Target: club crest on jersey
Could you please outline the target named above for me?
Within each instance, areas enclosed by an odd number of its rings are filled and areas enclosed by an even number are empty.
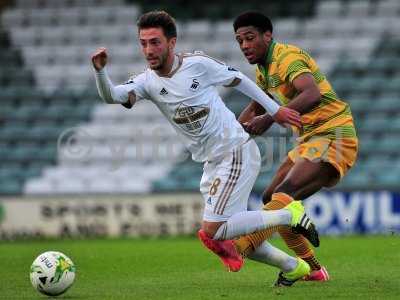
[[[161,95],[167,95],[168,93],[168,91],[163,87],[159,93]]]
[[[181,103],[176,110],[173,119],[173,121],[185,131],[191,133],[196,134],[200,133],[204,126],[207,120],[209,113],[209,108],[201,106],[187,106]]]
[[[190,90],[194,92],[195,91],[197,90],[200,84],[197,79],[193,79],[192,83],[190,87]]]

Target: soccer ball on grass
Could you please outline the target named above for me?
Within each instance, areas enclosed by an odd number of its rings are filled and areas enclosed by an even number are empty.
[[[33,287],[41,293],[50,296],[57,296],[63,294],[73,284],[75,276],[75,267],[70,258],[60,252],[53,251],[49,251],[41,254],[36,258],[32,264],[30,271],[30,279]]]

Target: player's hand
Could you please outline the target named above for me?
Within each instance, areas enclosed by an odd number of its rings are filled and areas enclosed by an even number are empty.
[[[281,125],[285,127],[285,124],[289,124],[297,127],[298,128],[302,128],[301,117],[299,113],[299,112],[289,108],[281,106],[277,112],[272,116],[275,121],[276,122]]]
[[[255,135],[259,135],[263,134],[266,130],[270,128],[273,123],[273,121],[271,121],[271,117],[268,115],[260,115],[262,116],[257,116],[247,122],[242,124],[242,125],[246,131],[250,134]]]
[[[102,47],[98,49],[97,49],[95,53],[92,56],[92,63],[94,68],[98,71],[99,71],[104,68],[107,63],[107,55],[106,48]]]

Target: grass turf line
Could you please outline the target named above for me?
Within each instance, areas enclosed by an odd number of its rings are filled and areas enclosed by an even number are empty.
[[[0,244],[0,256],[2,264],[0,271],[0,299],[43,299],[48,298],[37,293],[31,286],[29,279],[29,268],[35,257],[42,252],[50,250],[62,251],[73,260],[77,268],[77,276],[73,287],[64,295],[56,298],[63,299],[149,299],[153,300],[162,299],[239,299],[347,299],[351,298],[378,299],[399,299],[400,291],[400,237],[396,236],[355,237],[322,238],[321,248],[317,250],[317,255],[330,273],[332,280],[324,283],[298,282],[291,288],[272,288],[271,284],[275,281],[278,271],[274,268],[247,260],[243,269],[237,273],[229,273],[224,271],[218,259],[209,252],[195,238],[141,239],[44,241],[40,242],[8,242]],[[287,249],[278,238],[272,242],[282,249]]]

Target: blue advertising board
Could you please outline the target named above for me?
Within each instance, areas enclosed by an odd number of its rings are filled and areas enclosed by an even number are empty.
[[[400,234],[400,193],[394,193],[385,191],[369,192],[328,192],[319,192],[303,201],[306,208],[307,214],[312,218],[321,234],[331,235],[350,234]],[[251,210],[257,209],[261,207],[260,201],[260,196],[253,195],[249,202]]]

